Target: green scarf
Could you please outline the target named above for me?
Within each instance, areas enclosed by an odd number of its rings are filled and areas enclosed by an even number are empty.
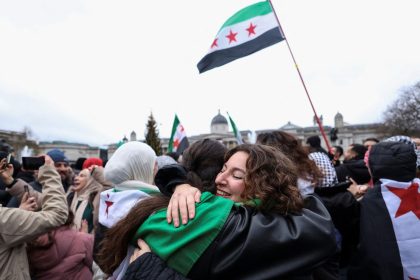
[[[132,244],[136,246],[138,237],[144,239],[154,253],[166,261],[168,265],[182,274],[187,275],[194,264],[211,243],[212,243],[224,225],[231,210],[235,202],[206,192],[201,195],[201,201],[196,204],[196,211],[195,218],[191,220],[185,225],[181,225],[176,229],[173,224],[168,224],[166,218],[166,208],[158,211],[149,217],[140,227],[132,240]]]

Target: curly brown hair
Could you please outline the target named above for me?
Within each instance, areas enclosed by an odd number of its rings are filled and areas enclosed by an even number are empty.
[[[246,173],[244,178],[245,188],[241,196],[245,201],[257,198],[261,200],[261,204],[258,206],[260,210],[273,212],[285,215],[289,213],[301,213],[303,206],[303,200],[297,187],[297,170],[295,165],[289,158],[276,148],[270,146],[255,144],[242,144],[228,151],[225,157],[225,162],[237,152],[244,152],[249,155],[246,164]]]
[[[292,135],[286,132],[276,130],[274,131],[262,133],[257,136],[257,143],[271,146],[277,148],[293,161],[296,165],[299,173],[298,174],[300,178],[307,180],[311,182],[315,185],[322,179],[323,175],[321,171],[317,166],[314,161],[310,160],[308,156],[308,152],[298,139]]]

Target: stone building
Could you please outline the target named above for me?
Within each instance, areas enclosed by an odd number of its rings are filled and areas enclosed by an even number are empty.
[[[344,119],[342,114],[338,112],[335,116],[334,121],[334,127],[323,125],[323,118],[321,114],[320,119],[321,124],[331,146],[337,145],[342,146],[345,150],[350,144],[357,143],[362,143],[364,139],[372,137],[380,139],[383,137],[376,131],[380,124],[375,123],[369,124],[349,124],[344,122]],[[208,138],[219,140],[229,148],[233,147],[237,145],[237,141],[232,131],[229,131],[229,125],[227,119],[219,112],[212,120],[210,126],[210,133],[190,136],[186,135],[191,143],[201,139]],[[314,135],[320,136],[322,146],[326,148],[326,145],[319,128],[315,119],[314,118],[312,126],[305,127],[301,127],[290,122],[276,129],[268,129],[255,131],[254,137],[261,133],[277,130],[278,129],[294,135],[304,143],[305,143],[307,138]],[[252,142],[253,133],[249,130],[240,130],[244,142]],[[335,128],[337,132],[337,139],[331,142],[330,133],[333,128]],[[166,152],[169,140],[168,138],[163,138],[162,141],[163,150]]]
[[[35,140],[28,139],[26,132],[18,132],[12,131],[0,130],[0,145],[3,149],[13,153],[16,158],[21,158],[22,152],[31,150],[37,153],[39,152],[38,146]]]
[[[85,157],[100,157],[106,162],[120,145],[129,141],[139,141],[134,131],[130,133],[130,140],[126,136],[118,143],[114,143],[110,144],[106,147],[95,147],[85,144],[71,143],[63,141],[41,142],[38,145],[35,141],[27,139],[26,133],[0,130],[0,139],[3,139],[14,148],[15,155],[19,159],[25,146],[29,147],[36,153],[45,153],[52,149],[59,149],[63,150],[70,161],[75,162],[78,158]],[[377,131],[379,124],[349,124],[345,122],[342,113],[336,113],[334,120],[334,127],[330,126],[322,125],[331,146],[335,145],[339,145],[346,149],[350,144],[357,143],[362,143],[364,139],[374,137],[380,139],[384,138]],[[208,138],[218,140],[229,148],[231,148],[237,145],[237,140],[230,128],[228,121],[219,111],[216,116],[212,118],[210,125],[210,132],[205,134],[193,135],[187,135],[190,144],[201,139]],[[315,135],[319,135],[321,139],[321,145],[326,148],[325,143],[315,120],[312,126],[302,127],[294,124],[289,122],[279,128],[260,130],[253,132],[249,130],[241,130],[240,132],[245,143],[253,142],[251,138],[255,138],[258,134],[279,129],[294,135],[304,143],[308,137]],[[169,138],[161,138],[162,148],[163,153],[167,152]],[[337,131],[337,139],[331,142],[330,133],[333,128]],[[323,120],[321,115],[320,120]]]
[[[358,143],[362,144],[363,140],[367,138],[374,137],[380,139],[384,138],[377,131],[380,125],[379,123],[363,124],[349,124],[344,122],[344,119],[342,114],[338,112],[335,116],[334,121],[334,127],[324,125],[322,122],[322,115],[320,118],[321,124],[331,146],[337,145],[343,147],[343,149],[347,149],[350,144]],[[303,127],[293,124],[290,121],[278,129],[294,135],[304,143],[308,137],[316,135],[320,136],[321,140],[321,145],[325,148],[327,147],[316,121],[313,121],[313,126]],[[330,134],[333,128],[336,130],[337,139],[333,141],[331,139]],[[273,129],[269,129],[267,130],[260,130],[256,131],[257,135],[264,132],[273,131]]]
[[[101,157],[103,160],[108,160],[103,155],[101,156],[101,148],[93,146],[90,146],[86,144],[74,143],[63,141],[54,141],[50,142],[39,142],[39,151],[46,154],[49,151],[53,149],[59,149],[63,151],[65,155],[71,162],[75,162],[79,158]],[[103,151],[107,149],[102,149]]]
[[[187,135],[190,144],[202,139],[208,138],[209,139],[214,139],[219,141],[225,145],[226,147],[231,148],[237,145],[237,141],[232,131],[229,131],[229,125],[228,120],[224,116],[220,114],[220,109],[218,113],[211,121],[210,126],[210,133],[205,134],[193,135]],[[169,138],[162,138],[161,140],[163,153],[167,152],[169,142]],[[251,132],[250,130],[242,130],[241,133],[242,138],[245,142],[249,141],[249,136]]]

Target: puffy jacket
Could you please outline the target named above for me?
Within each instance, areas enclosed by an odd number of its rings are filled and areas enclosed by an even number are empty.
[[[35,279],[40,280],[69,279],[88,280],[92,280],[92,273],[91,269],[93,260],[92,258],[93,246],[93,235],[77,231],[67,226],[62,226],[49,234],[45,234],[37,238],[37,246],[29,246],[28,254],[32,275]],[[46,247],[45,245],[52,241],[51,245]]]

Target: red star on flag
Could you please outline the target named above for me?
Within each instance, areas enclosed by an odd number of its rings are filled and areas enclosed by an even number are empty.
[[[255,35],[256,34],[255,31],[256,25],[253,25],[251,21],[250,24],[250,25],[246,30],[248,31],[248,35],[249,37],[253,34]]]
[[[108,211],[110,207],[114,204],[114,202],[106,200],[105,202],[106,206],[106,208],[105,212],[107,217],[108,217]],[[109,199],[109,194],[107,194],[107,198]]]
[[[179,139],[174,139],[173,146],[175,149],[179,146],[180,142],[179,144]]]
[[[229,35],[228,35],[225,37],[229,39],[229,44],[233,42],[236,42],[236,36],[238,33],[231,32],[233,31],[231,29]]]
[[[387,188],[393,193],[401,199],[401,202],[397,211],[395,217],[396,218],[405,214],[411,211],[412,212],[416,215],[419,220],[420,218],[420,194],[418,190],[420,186],[416,183],[412,183],[407,189],[398,188],[389,186]]]
[[[215,38],[211,46],[211,48],[218,47],[217,40],[218,42],[218,38]]]

